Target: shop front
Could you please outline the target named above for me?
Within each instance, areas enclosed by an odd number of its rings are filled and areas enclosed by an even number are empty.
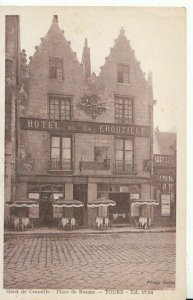
[[[114,206],[110,206],[108,209],[108,215],[110,220],[112,224],[116,225],[127,224],[132,224],[133,222],[133,217],[132,213],[131,204],[133,199],[140,199],[141,189],[140,185],[136,184],[137,185],[132,185],[106,184],[98,184],[98,196],[103,196],[109,198],[109,199],[114,201],[116,205]]]

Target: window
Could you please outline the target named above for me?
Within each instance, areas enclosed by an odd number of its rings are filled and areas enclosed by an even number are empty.
[[[115,121],[119,123],[132,124],[133,122],[133,99],[128,98],[124,97],[115,97]]]
[[[72,168],[72,144],[71,137],[64,137],[52,136],[51,139],[51,169],[60,170],[71,170]]]
[[[50,78],[52,79],[63,80],[63,59],[59,58],[50,58]]]
[[[117,69],[117,79],[118,83],[124,83],[128,84],[129,82],[129,65],[125,64],[118,64]]]
[[[161,188],[161,192],[166,193],[173,193],[174,191],[174,180],[172,176],[168,175],[160,175]]]
[[[49,117],[50,119],[61,120],[70,120],[71,113],[71,109],[70,105],[71,103],[71,99],[68,97],[63,98],[59,97],[50,96],[49,99]]]
[[[44,184],[36,183],[30,184],[29,182],[28,187],[28,199],[30,199],[39,200],[42,193],[46,193],[50,192],[53,194],[53,198],[56,199],[61,198],[59,197],[64,197],[64,185],[62,184],[53,184],[55,185],[49,184]]]
[[[131,139],[126,139],[116,138],[115,143],[115,170],[118,171],[132,171],[134,166],[133,165],[133,140]]]
[[[161,212],[162,216],[170,216],[171,212],[170,214],[170,210],[171,206],[170,208],[171,195],[169,194],[161,194]]]

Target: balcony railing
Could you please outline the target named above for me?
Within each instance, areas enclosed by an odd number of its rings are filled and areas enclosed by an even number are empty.
[[[130,175],[137,174],[137,165],[135,164],[126,164],[123,162],[116,162],[114,165],[114,173],[128,175],[126,174]]]
[[[176,165],[176,160],[174,156],[166,155],[161,155],[155,154],[154,157],[154,166],[170,167],[175,167]]]
[[[52,159],[49,163],[49,170],[66,171],[72,171],[72,164],[71,160],[64,160]]]

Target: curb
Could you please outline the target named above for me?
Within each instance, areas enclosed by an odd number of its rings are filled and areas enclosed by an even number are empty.
[[[174,229],[170,229],[166,230],[162,229],[157,229],[159,230],[143,230],[131,231],[127,230],[121,231],[101,231],[95,232],[97,231],[91,232],[93,231],[87,232],[80,232],[74,231],[68,232],[70,231],[51,232],[8,232],[4,232],[4,237],[11,238],[11,237],[24,236],[37,237],[37,236],[41,237],[50,236],[60,236],[64,237],[75,236],[81,236],[98,235],[117,234],[125,234],[147,233],[174,233],[177,231]]]

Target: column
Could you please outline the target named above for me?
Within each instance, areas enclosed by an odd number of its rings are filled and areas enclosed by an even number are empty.
[[[97,184],[93,183],[89,183],[88,186],[88,203],[90,203],[95,200],[97,199]],[[97,216],[98,210],[98,208],[88,208],[88,226],[92,226],[92,222],[94,222]]]
[[[67,199],[72,200],[73,198],[73,184],[69,183],[65,183],[65,199]]]

